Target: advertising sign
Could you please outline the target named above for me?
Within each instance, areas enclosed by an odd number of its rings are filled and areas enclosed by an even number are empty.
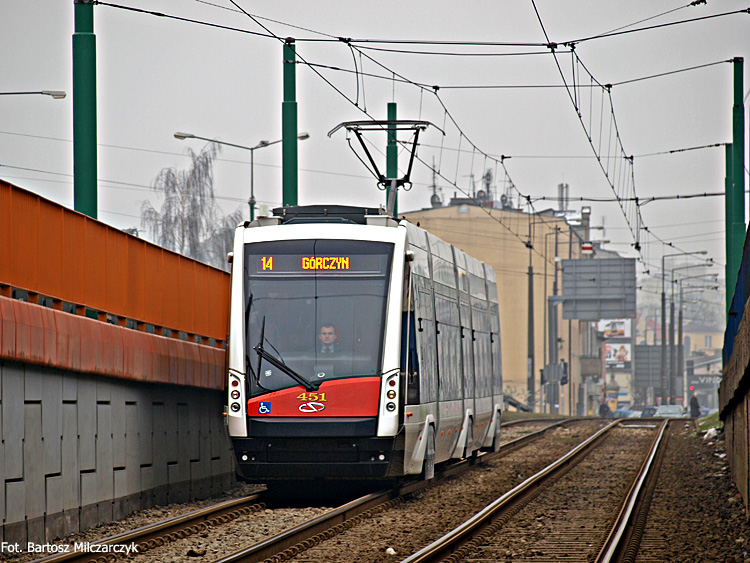
[[[607,343],[605,350],[605,361],[607,368],[621,368],[630,369],[632,358],[632,353],[631,344],[627,343]]]
[[[609,320],[602,320],[597,323],[597,330],[603,333],[605,338],[631,338],[631,323],[630,319],[611,319]]]

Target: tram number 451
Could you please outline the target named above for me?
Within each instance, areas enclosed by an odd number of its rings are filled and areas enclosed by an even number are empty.
[[[304,402],[313,401],[325,402],[327,401],[325,392],[318,393],[316,392],[304,392],[297,396],[297,399]]]

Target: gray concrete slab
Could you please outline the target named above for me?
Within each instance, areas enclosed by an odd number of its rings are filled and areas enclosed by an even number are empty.
[[[6,506],[5,523],[11,523],[24,521],[26,516],[25,491],[25,485],[23,481],[6,482],[5,484],[6,496]]]
[[[78,409],[78,430],[79,440],[78,444],[79,462],[79,469],[82,471],[94,471],[96,468],[96,425],[97,421],[96,394],[96,383],[94,379],[87,378],[79,378],[77,399]]]
[[[38,517],[44,514],[45,508],[44,443],[42,437],[42,403],[28,403],[24,405],[24,429],[25,429],[23,446],[24,454],[24,473],[23,480],[25,487],[25,502],[26,516]]]
[[[139,446],[141,442],[138,433],[138,405],[133,403],[128,403],[125,407],[125,412],[124,416],[126,427],[125,439],[123,448],[125,455],[126,495],[138,495],[142,489],[141,477],[140,456]]]
[[[61,475],[49,476],[45,478],[45,514],[62,514],[64,507],[63,501],[64,497],[63,490],[63,479]]]
[[[42,395],[43,375],[36,366],[26,365],[24,371],[25,371],[24,384],[24,400],[27,402],[41,402],[43,397]]]
[[[7,363],[2,366],[0,382],[3,388],[2,420],[3,434],[3,455],[5,462],[5,479],[23,479],[23,448],[24,426],[24,371],[23,366],[13,363]]]
[[[114,498],[113,453],[111,404],[100,403],[96,405],[97,411],[97,431],[96,454],[96,467],[97,485],[96,502],[110,501]]]
[[[61,453],[63,424],[62,419],[63,401],[62,397],[63,381],[62,375],[51,370],[45,370],[42,386],[42,434],[44,441],[44,475],[60,474],[62,457]]]
[[[78,510],[80,506],[80,474],[78,450],[78,404],[65,403],[63,407],[63,428],[61,452],[61,474],[63,481],[63,507],[64,511]],[[70,519],[66,517],[65,529],[69,531],[71,524]],[[77,530],[77,517],[75,525]]]

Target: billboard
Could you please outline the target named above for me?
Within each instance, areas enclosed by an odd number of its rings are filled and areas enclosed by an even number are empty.
[[[631,367],[632,357],[632,347],[630,343],[607,343],[605,349],[605,361],[607,368],[619,368],[628,369]]]
[[[604,338],[631,338],[631,319],[611,319],[609,320],[602,320],[597,322],[597,330],[603,333]]]

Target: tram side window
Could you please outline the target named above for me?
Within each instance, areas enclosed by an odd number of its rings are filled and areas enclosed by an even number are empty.
[[[420,403],[432,402],[437,399],[437,373],[436,354],[437,348],[434,309],[431,292],[428,285],[429,281],[415,274],[414,279],[415,308],[416,334],[419,353],[419,377]]]
[[[502,360],[499,315],[499,307],[497,302],[491,301],[489,307],[489,315],[491,336],[492,356],[492,376],[493,394],[497,395],[502,394]],[[493,297],[491,292],[490,297]]]
[[[401,360],[401,373],[406,377],[406,400],[407,404],[419,404],[419,367],[416,337],[415,316],[413,311],[404,311],[402,314],[402,337]]]
[[[496,333],[491,333],[492,359],[492,390],[494,395],[498,395],[502,393],[502,361],[500,341],[500,335]]]
[[[486,397],[492,395],[491,366],[492,359],[491,354],[490,337],[489,333],[479,332],[475,332],[474,351],[476,380],[476,397]]]
[[[458,326],[458,306],[455,301],[440,295],[436,295],[436,313],[438,321],[438,344],[439,374],[440,378],[439,393],[440,400],[447,400],[458,399],[462,397],[462,392],[460,361],[460,330]]]

